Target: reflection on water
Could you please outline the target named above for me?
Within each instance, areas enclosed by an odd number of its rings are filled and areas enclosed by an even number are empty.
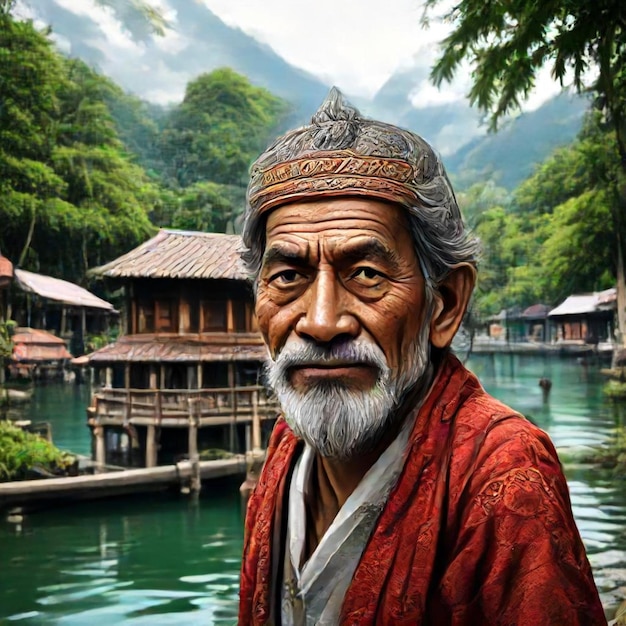
[[[208,486],[198,501],[160,495],[67,507],[28,516],[18,527],[0,519],[0,623],[78,625],[158,625],[236,624],[238,577],[243,531],[243,513],[236,480]],[[616,423],[624,423],[624,409],[603,400],[599,368],[568,360],[502,355],[474,355],[468,364],[479,376],[488,391],[522,413],[546,430],[567,459],[567,450],[609,441]],[[576,520],[590,555],[597,582],[607,605],[620,600],[620,587],[625,587],[626,511],[626,484],[608,471],[568,462],[565,466]],[[55,440],[70,450],[89,451],[88,431],[84,425],[88,394],[86,388],[69,385],[38,389],[33,419],[51,419]],[[548,400],[544,403],[538,380],[545,376],[553,382]]]
[[[0,525],[1,562],[0,575],[0,624],[3,617],[26,624],[92,625],[127,624],[231,624],[236,622],[239,565],[242,546],[243,509],[238,492],[238,483],[231,480],[213,484],[212,492],[195,501],[161,495],[68,507],[27,517],[21,527],[7,524]]]

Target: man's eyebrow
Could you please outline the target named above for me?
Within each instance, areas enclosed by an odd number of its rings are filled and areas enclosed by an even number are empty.
[[[382,242],[375,238],[364,240],[353,243],[348,243],[342,248],[341,257],[348,260],[355,261],[364,260],[381,261],[389,265],[392,270],[399,270],[400,266],[400,261],[399,256],[396,251],[383,244]]]
[[[263,265],[266,265],[274,263],[286,262],[301,266],[306,265],[308,261],[308,253],[303,253],[294,249],[292,246],[284,247],[276,245],[273,245],[264,252],[263,259]]]

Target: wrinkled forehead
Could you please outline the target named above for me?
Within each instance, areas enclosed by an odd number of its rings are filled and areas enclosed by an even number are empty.
[[[416,259],[406,211],[401,207],[375,199],[344,198],[330,200],[292,203],[284,205],[270,212],[266,220],[264,262],[293,258],[317,263],[322,256],[335,259],[383,259],[395,265],[400,261],[411,263]]]

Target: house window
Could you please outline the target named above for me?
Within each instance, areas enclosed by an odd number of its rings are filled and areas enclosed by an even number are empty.
[[[137,333],[148,333],[154,331],[154,307],[153,303],[148,303],[144,302],[138,304],[138,316]]]
[[[233,300],[232,303],[234,330],[237,332],[245,332],[248,330],[248,326],[246,318],[246,302],[238,300]]]
[[[213,300],[215,301],[202,301],[202,332],[210,332],[227,331],[227,309],[225,301]]]
[[[178,329],[177,311],[176,302],[171,299],[161,299],[155,301],[155,317],[156,321],[155,328],[155,332],[176,332]]]

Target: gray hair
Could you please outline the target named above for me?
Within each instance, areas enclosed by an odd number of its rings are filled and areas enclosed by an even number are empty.
[[[362,117],[356,108],[348,103],[334,86],[309,125],[288,132],[276,140],[253,164],[248,188],[242,235],[245,248],[242,256],[252,276],[258,280],[265,246],[265,218],[271,209],[290,202],[331,197],[361,196],[379,199],[402,206],[406,209],[417,256],[428,288],[433,289],[458,265],[464,263],[476,265],[479,249],[478,241],[466,227],[440,157],[424,139],[411,132],[392,125]]]

